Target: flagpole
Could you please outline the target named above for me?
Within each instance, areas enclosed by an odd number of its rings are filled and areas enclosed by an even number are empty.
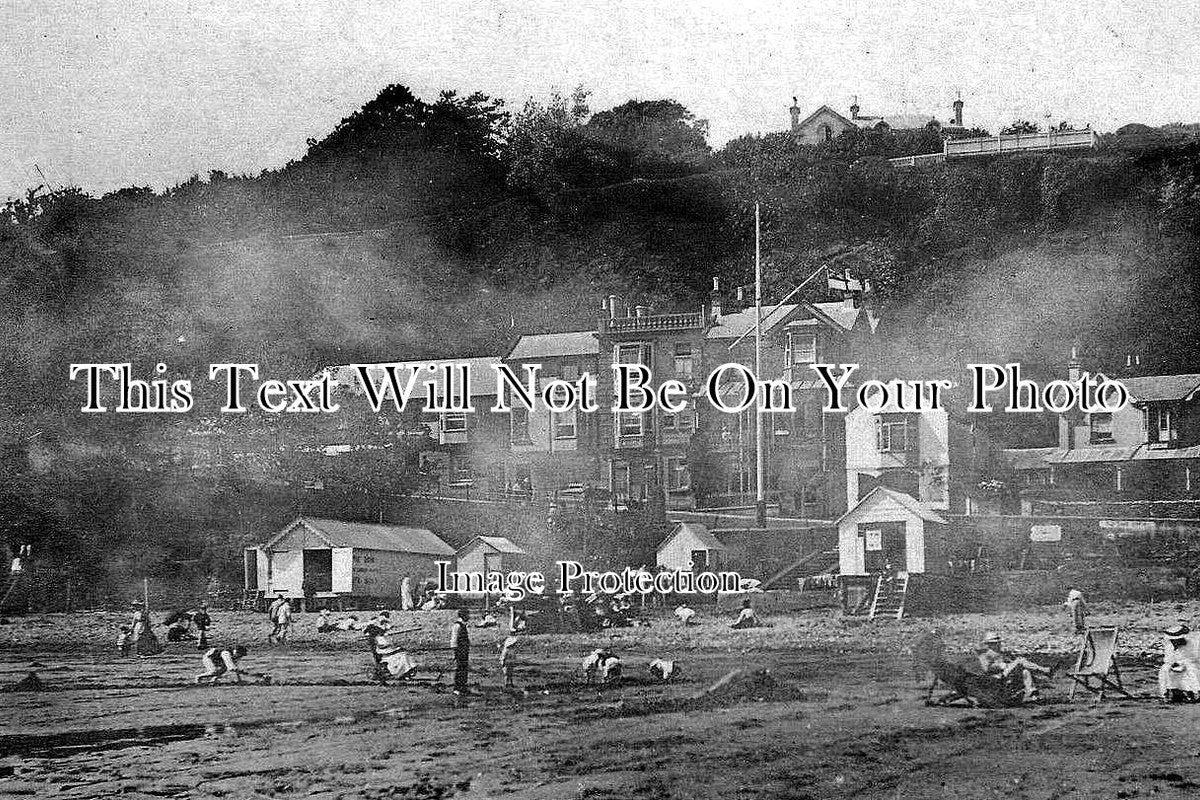
[[[755,307],[756,311],[755,336],[755,372],[756,380],[761,381],[762,371],[762,287],[761,264],[760,205],[756,202],[755,209]],[[761,408],[755,407],[756,450],[757,462],[756,527],[766,529],[765,474],[766,466],[764,436],[764,416]]]

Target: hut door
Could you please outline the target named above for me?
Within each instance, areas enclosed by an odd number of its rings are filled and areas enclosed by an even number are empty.
[[[901,522],[862,524],[858,527],[864,550],[864,568],[867,573],[878,573],[886,571],[889,565],[892,572],[907,571],[906,554],[906,537],[905,524]]]
[[[332,549],[304,549],[303,554],[303,586],[307,593],[324,592],[332,592]]]
[[[258,588],[258,573],[257,550],[247,548],[244,552],[244,584],[247,591],[256,591]]]
[[[692,550],[691,556],[692,571],[697,573],[707,571],[708,569],[708,550]]]

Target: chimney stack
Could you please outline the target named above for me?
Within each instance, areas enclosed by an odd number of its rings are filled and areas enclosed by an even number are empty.
[[[791,128],[792,132],[796,132],[799,128],[800,116],[801,110],[798,105],[798,100],[794,95],[793,100],[793,104],[789,110],[791,117]]]
[[[1068,366],[1068,380],[1072,382],[1078,381],[1081,376],[1082,366],[1079,357],[1079,343],[1072,344],[1070,360]]]
[[[617,312],[618,297],[614,294],[608,296],[608,313],[609,319],[616,319],[618,315]]]
[[[714,276],[712,289],[709,296],[709,303],[711,310],[712,317],[715,321],[722,315],[722,304],[720,288],[719,277]]]
[[[857,99],[857,95],[854,95],[849,109],[851,114],[851,120],[857,120],[859,117],[860,108]]]
[[[961,93],[959,93],[956,98],[953,104],[954,118],[954,125],[957,127],[963,127],[963,110],[964,104],[961,98]]]

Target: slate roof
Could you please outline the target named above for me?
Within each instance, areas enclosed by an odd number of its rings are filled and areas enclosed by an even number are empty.
[[[525,551],[506,537],[486,536],[477,536],[463,550],[468,548],[476,542],[482,542],[498,552],[518,555],[525,554]]]
[[[722,314],[706,334],[707,339],[735,339],[753,332],[756,322],[756,308],[752,305],[740,311],[728,314]],[[792,312],[799,308],[799,304],[785,304],[781,305],[763,305],[762,327],[764,334],[788,317]]]
[[[599,341],[594,331],[587,330],[559,333],[526,335],[521,337],[507,356],[505,360],[534,360],[545,357],[599,355]]]
[[[937,514],[925,508],[914,498],[907,494],[895,491],[882,486],[878,486],[861,499],[857,504],[836,521],[835,525],[840,525],[843,521],[853,517],[859,509],[865,507],[879,498],[887,498],[894,501],[915,515],[926,521],[945,524],[945,520]]]
[[[690,533],[708,549],[722,551],[729,549],[709,532],[705,525],[697,523],[680,523],[670,535],[659,545],[658,549],[660,550],[682,533]]]
[[[1144,402],[1189,400],[1200,390],[1200,374],[1131,377],[1119,379],[1125,386],[1134,400]]]
[[[427,529],[393,525],[350,522],[310,517],[300,517],[271,539],[264,547],[268,548],[299,523],[327,541],[331,547],[342,547],[433,555],[454,555],[454,549]]]

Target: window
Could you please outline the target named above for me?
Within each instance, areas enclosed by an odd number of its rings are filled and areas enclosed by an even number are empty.
[[[529,428],[529,410],[523,407],[513,407],[510,414],[510,438],[512,442],[519,443],[526,443],[530,441]]]
[[[614,351],[614,363],[621,364],[633,364],[646,363],[644,356],[644,348],[642,344],[620,344],[615,346]]]
[[[686,410],[679,413],[663,412],[661,419],[662,431],[669,433],[686,433],[691,431],[693,427],[692,423],[693,419],[692,413]]]
[[[450,463],[450,472],[449,477],[451,482],[456,483],[468,482],[472,481],[474,476],[472,466],[469,460],[465,458],[452,457]]]
[[[901,418],[877,417],[877,449],[882,453],[905,453],[908,449],[908,419]]]
[[[685,490],[690,488],[690,474],[687,459],[682,457],[668,457],[666,461],[666,477],[667,489],[673,491]]]
[[[453,432],[466,431],[467,427],[466,412],[445,412],[442,417],[443,429],[446,432]]]
[[[1152,432],[1156,437],[1152,441],[1164,444],[1174,444],[1178,439],[1178,431],[1176,417],[1171,406],[1155,406],[1151,413],[1154,424]]]
[[[823,140],[827,142],[831,141],[833,137],[832,127],[826,124],[821,126],[821,131],[823,136]]]
[[[1121,467],[1116,467],[1115,472],[1115,488],[1117,492],[1123,491],[1123,471]]]
[[[791,332],[788,337],[786,349],[788,350],[788,363],[793,364],[810,364],[816,362],[816,334]]]
[[[694,355],[691,343],[677,343],[674,349],[674,369],[676,377],[684,379],[689,379],[693,377],[694,369]]]
[[[616,413],[616,424],[618,437],[630,437],[641,436],[643,432],[642,415],[638,413],[626,412],[626,413]]]
[[[627,499],[630,494],[630,472],[628,464],[616,463],[612,463],[612,489],[615,496],[621,499]]]
[[[554,430],[556,439],[575,439],[577,436],[577,421],[576,410],[573,408],[566,411],[554,414]]]
[[[1090,443],[1094,444],[1105,443],[1110,443],[1114,441],[1112,430],[1112,413],[1093,413],[1089,415],[1090,439]]]

